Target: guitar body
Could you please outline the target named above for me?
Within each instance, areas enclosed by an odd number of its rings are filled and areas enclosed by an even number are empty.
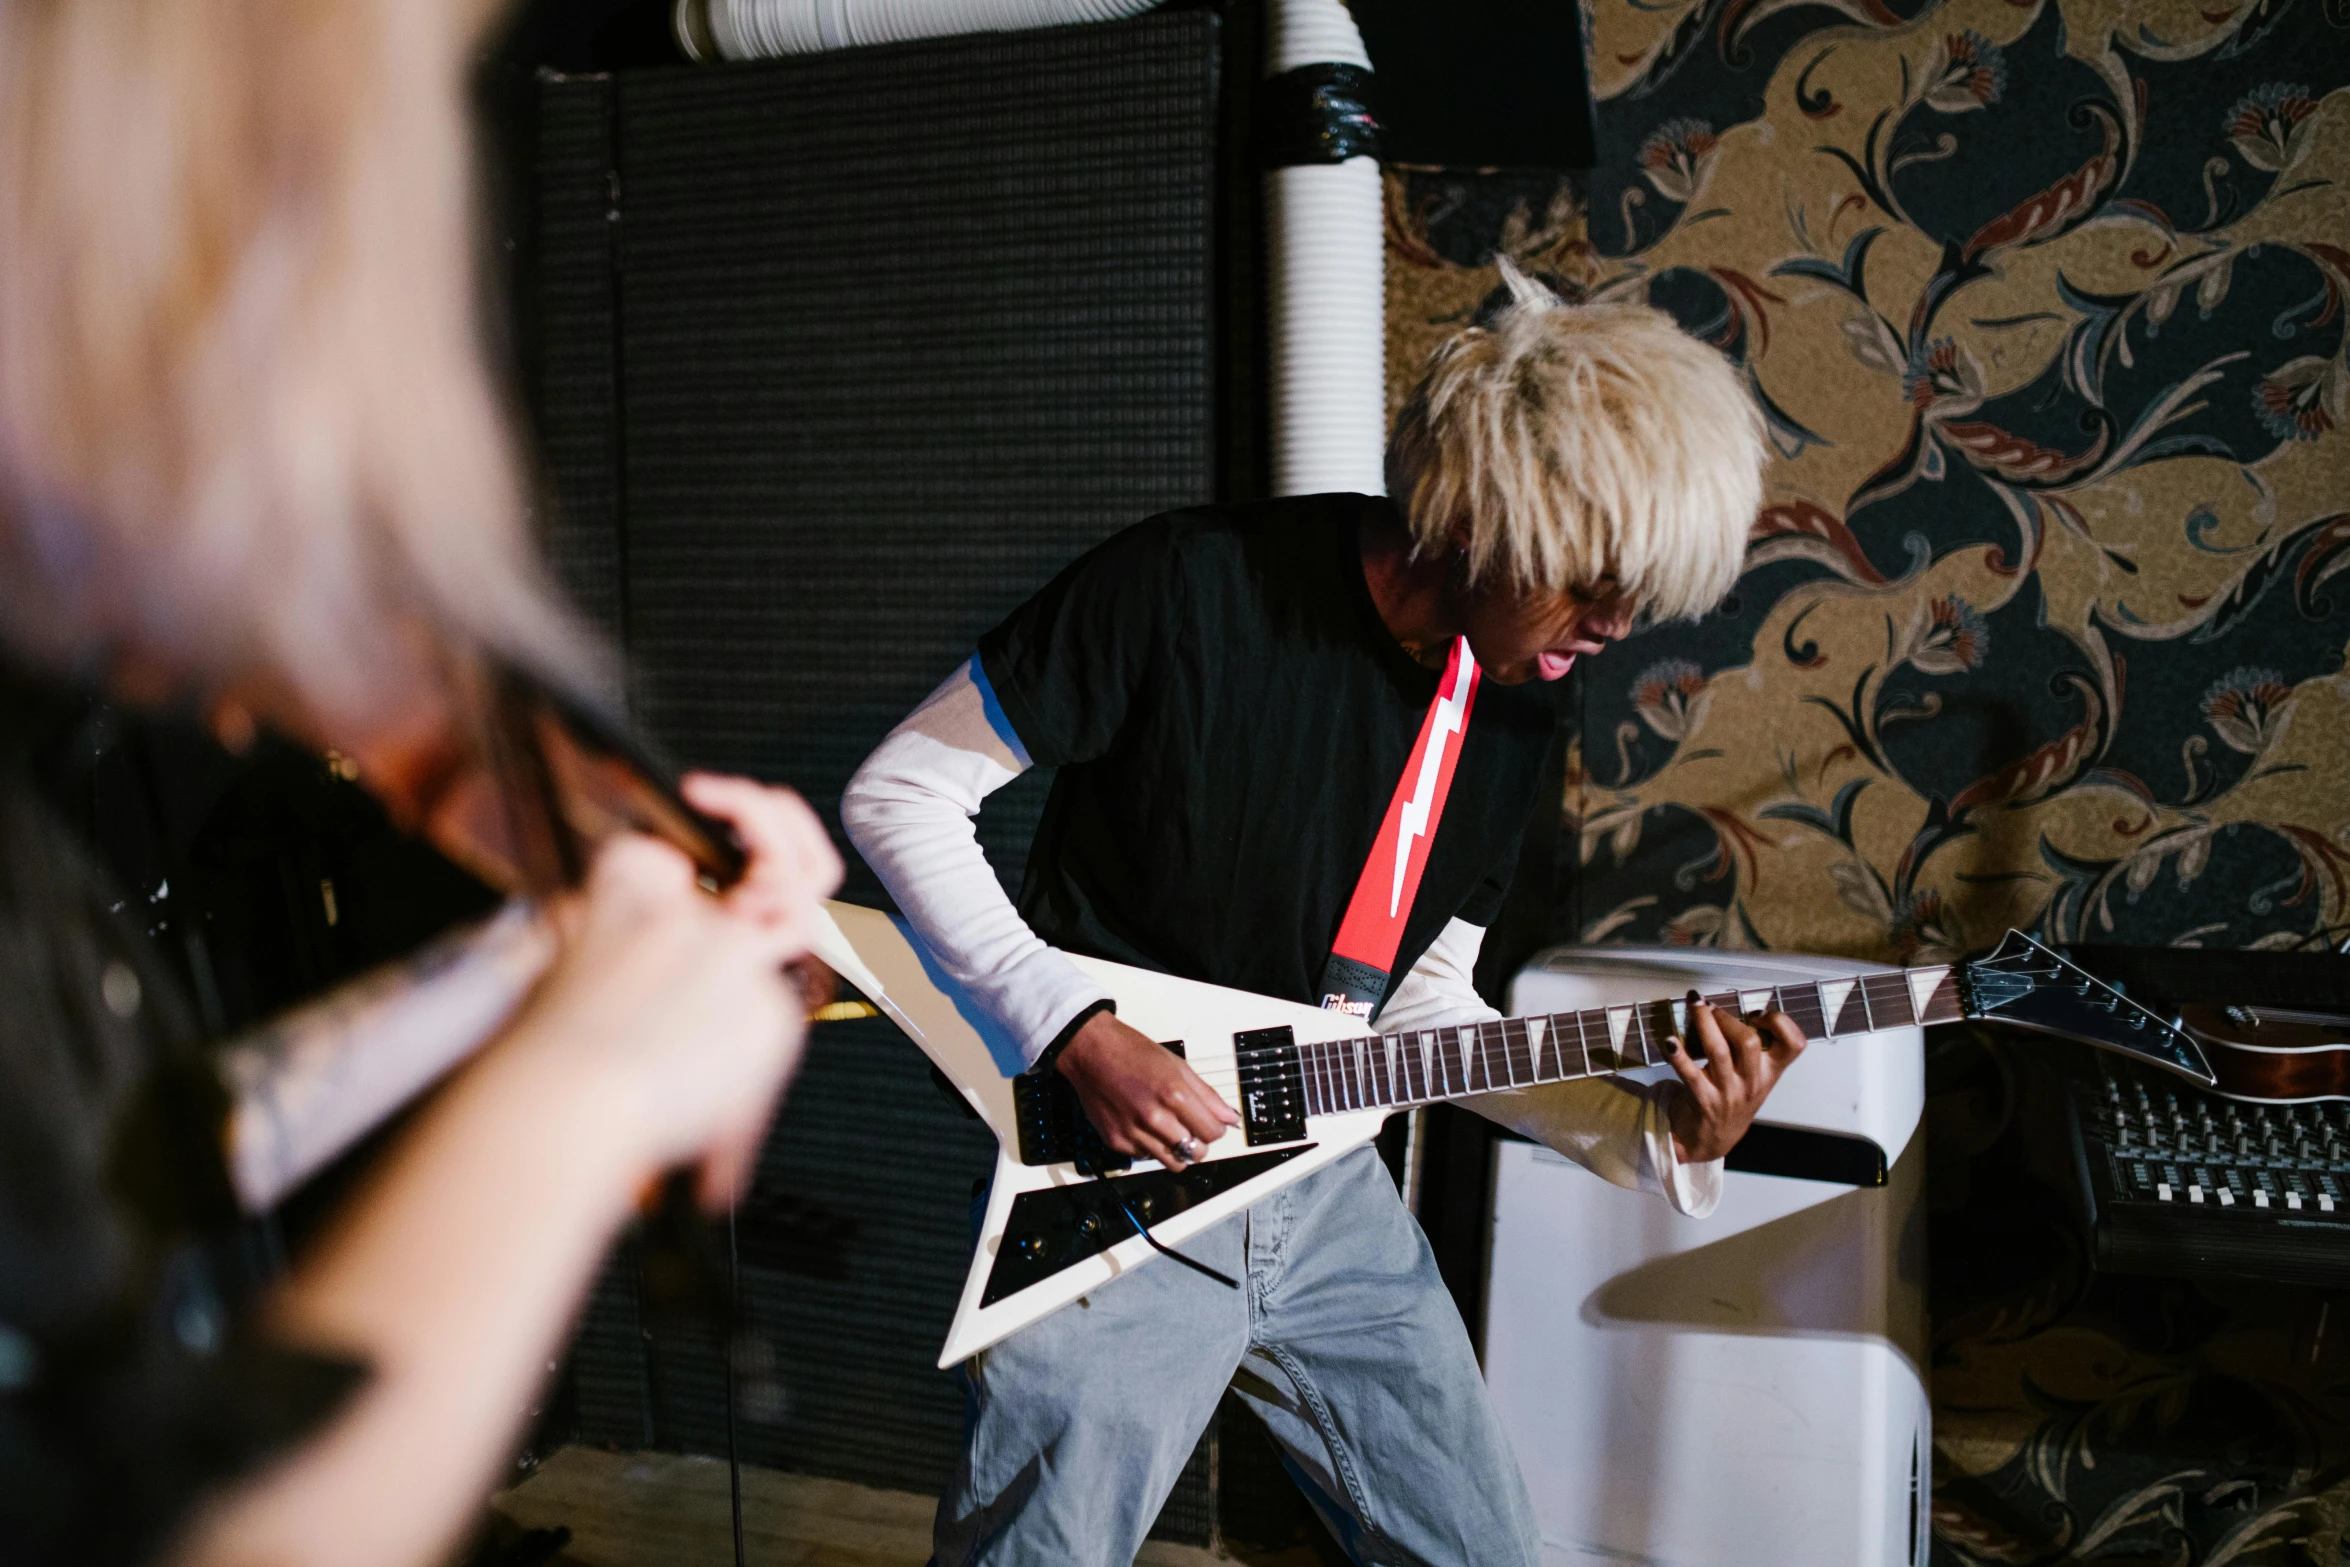
[[[2350,1019],[2321,1013],[2248,1006],[2229,1007],[2212,1004],[2188,1004],[2179,1008],[2180,1018],[2202,1046],[2216,1078],[2212,1091],[2229,1098],[2250,1102],[2273,1103],[2350,1099]]]
[[[1114,1184],[1162,1244],[1173,1248],[1266,1195],[1374,1139],[1393,1107],[1307,1116],[1300,1139],[1251,1147],[1237,1129],[1207,1146],[1201,1163],[1178,1173],[1144,1161],[1110,1184],[1068,1160],[1037,1164],[1021,1162],[1016,1047],[934,965],[897,917],[833,902],[834,929],[820,934],[814,952],[899,1026],[949,1079],[999,1140],[998,1161],[975,1256],[938,1364],[950,1366],[1157,1255],[1102,1187]],[[1285,1025],[1299,1042],[1360,1036],[1364,1025],[1350,1016],[1071,954],[1071,960],[1117,997],[1120,1020],[1163,1042],[1176,1042],[1201,1079],[1237,1109],[1242,1102],[1235,1034]]]

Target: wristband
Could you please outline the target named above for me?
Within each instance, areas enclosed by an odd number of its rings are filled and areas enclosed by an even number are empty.
[[[1084,1025],[1096,1015],[1106,1012],[1116,1014],[1115,1000],[1103,997],[1090,1003],[1073,1016],[1039,1055],[1029,1069],[1029,1074],[1038,1074],[1054,1069],[1059,1056]]]

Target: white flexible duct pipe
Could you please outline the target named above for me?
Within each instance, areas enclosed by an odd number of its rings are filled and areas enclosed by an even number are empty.
[[[1159,0],[675,0],[672,29],[688,56],[697,61],[769,58],[884,43],[989,31],[1008,31],[1117,20],[1150,9]]]
[[[1342,491],[1384,494],[1385,403],[1382,180],[1377,158],[1363,154],[1337,163],[1309,163],[1270,169],[1263,178],[1266,203],[1273,494],[1286,495]],[[1317,65],[1371,66],[1358,30],[1340,0],[1273,0],[1268,19],[1266,77]]]
[[[1368,71],[1372,66],[1351,13],[1340,0],[1273,0],[1267,20],[1266,75],[1276,76],[1293,69],[1323,63],[1352,65]]]

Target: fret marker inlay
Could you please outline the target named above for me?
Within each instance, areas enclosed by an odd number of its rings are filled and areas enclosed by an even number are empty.
[[[1948,974],[1948,969],[1920,969],[1909,971],[1906,976],[1912,995],[1914,1014],[1921,1019],[1925,1016],[1927,1001]]]

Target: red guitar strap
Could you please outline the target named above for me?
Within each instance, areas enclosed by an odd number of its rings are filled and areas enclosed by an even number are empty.
[[[1465,638],[1456,638],[1443,676],[1355,888],[1323,974],[1321,1006],[1368,1018],[1377,1008],[1391,981],[1391,972],[1449,794],[1481,673]]]

